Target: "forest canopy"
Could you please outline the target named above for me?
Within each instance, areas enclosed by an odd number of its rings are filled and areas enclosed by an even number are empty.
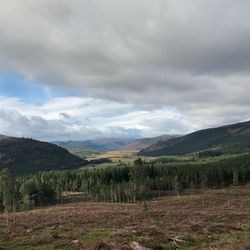
[[[65,169],[74,169],[87,164],[87,161],[80,158],[70,153],[65,149],[53,144],[47,142],[43,142],[31,139],[23,138],[9,138],[0,140],[0,169],[6,168],[10,169],[13,173],[28,173],[46,170]]]
[[[62,196],[64,192],[78,192],[83,200],[109,202],[131,202],[142,201],[150,198],[168,194],[180,194],[187,191],[208,188],[220,188],[232,185],[236,185],[244,184],[250,181],[250,154],[243,154],[241,155],[218,159],[212,161],[196,162],[179,162],[172,163],[156,162],[146,162],[139,158],[132,164],[124,164],[102,168],[89,168],[77,170],[51,171],[44,171],[31,175],[15,176],[7,169],[1,170],[0,203],[0,207],[4,210],[12,211],[18,209],[28,209],[47,204],[52,204],[58,202],[62,202]]]

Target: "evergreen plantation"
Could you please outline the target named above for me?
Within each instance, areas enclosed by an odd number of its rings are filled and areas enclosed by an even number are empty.
[[[14,176],[9,170],[5,169],[1,170],[0,201],[0,207],[2,211],[10,212],[18,210],[30,209],[39,206],[62,202],[62,196],[65,191],[76,192],[80,192],[81,200],[109,202],[133,202],[140,201],[166,194],[179,194],[193,190],[207,188],[220,188],[232,185],[241,185],[250,181],[250,154],[242,154],[240,155],[206,161],[188,162],[179,162],[167,163],[158,161],[148,162],[144,162],[139,158],[135,160],[133,165],[125,164],[121,164],[118,166],[102,168],[87,168],[79,170],[47,171],[40,172],[32,175]]]

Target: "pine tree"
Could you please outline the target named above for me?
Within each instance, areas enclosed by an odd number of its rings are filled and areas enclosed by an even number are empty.
[[[179,196],[182,190],[182,186],[177,175],[174,177],[173,184],[172,183],[175,192],[176,192]]]
[[[234,186],[238,186],[239,184],[239,175],[238,171],[234,171],[233,174],[233,184]]]
[[[7,227],[9,224],[9,213],[15,210],[16,206],[15,195],[15,181],[14,177],[8,169],[3,169],[1,172],[1,189],[3,202],[4,210],[7,215]]]

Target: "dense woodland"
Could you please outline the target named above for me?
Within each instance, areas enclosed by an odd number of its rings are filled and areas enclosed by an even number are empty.
[[[87,164],[87,161],[76,156],[70,153],[65,149],[53,144],[47,142],[43,142],[31,139],[23,138],[14,138],[13,137],[0,140],[0,169],[4,168],[8,168],[14,173],[27,173],[36,172],[40,170],[65,169],[74,169]]]
[[[218,188],[233,185],[243,184],[250,181],[250,153],[237,156],[212,161],[196,162],[163,163],[161,162],[144,162],[139,158],[135,160],[133,165],[124,165],[102,168],[89,168],[78,170],[52,171],[46,171],[31,175],[21,176],[15,176],[7,169],[1,170],[0,201],[0,207],[2,211],[11,212],[18,210],[31,209],[35,207],[50,204],[63,202],[63,194],[65,191],[74,192],[80,192],[81,200],[86,200],[110,202],[133,202],[140,201],[157,196],[165,194],[178,194],[192,190],[204,188]]]

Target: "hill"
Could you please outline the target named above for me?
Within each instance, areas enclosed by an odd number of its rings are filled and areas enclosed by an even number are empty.
[[[148,147],[153,144],[159,141],[172,139],[178,137],[178,135],[162,135],[160,136],[148,138],[143,138],[137,139],[131,142],[130,144],[126,145],[124,149],[127,150],[138,150],[138,151]]]
[[[32,172],[55,169],[55,170],[66,169],[71,169],[76,168],[82,165],[86,164],[86,161],[70,153],[65,149],[53,144],[30,139],[9,137],[0,140],[0,169],[7,168],[17,173]]]
[[[168,155],[185,154],[200,151],[218,151],[224,153],[234,153],[245,152],[250,150],[250,121],[214,128],[202,130],[180,137],[168,140],[160,141],[140,151],[139,155],[151,156]]]
[[[61,141],[53,142],[57,145],[65,148],[70,150],[75,149],[81,149],[87,151],[87,150],[95,152],[105,152],[115,150],[119,150],[123,148],[125,146],[133,141],[133,139],[127,138],[105,138],[103,139],[90,140],[82,141],[67,141],[65,142]]]

